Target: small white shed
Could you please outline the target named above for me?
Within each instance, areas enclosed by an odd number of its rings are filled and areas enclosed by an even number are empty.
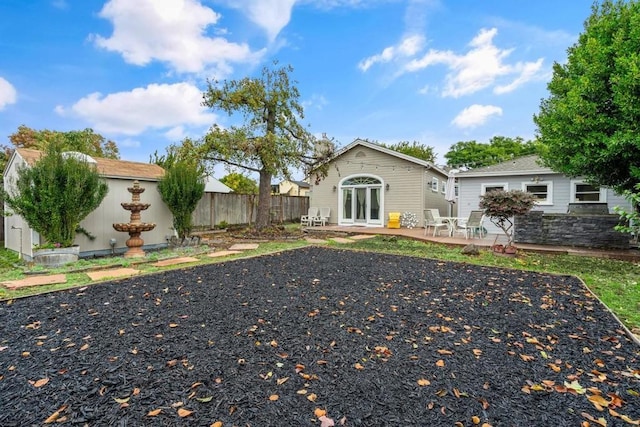
[[[99,207],[82,221],[80,225],[94,236],[94,241],[81,234],[77,234],[74,243],[80,246],[80,257],[99,256],[125,252],[127,248],[125,242],[129,237],[128,233],[117,232],[111,224],[130,222],[130,212],[122,208],[121,203],[131,201],[131,194],[127,191],[127,187],[132,187],[134,180],[138,180],[145,191],[141,195],[141,202],[150,204],[149,208],[141,212],[141,221],[156,224],[154,229],[142,234],[145,250],[161,248],[167,246],[167,236],[172,236],[172,214],[163,201],[157,188],[158,180],[164,175],[164,170],[159,165],[93,157],[97,169],[108,185],[109,192]],[[5,248],[21,253],[23,258],[29,261],[32,257],[32,246],[40,243],[40,235],[30,228],[23,218],[15,214],[5,217]],[[4,170],[4,189],[11,193],[17,178],[17,171],[21,167],[35,164],[44,153],[38,150],[19,148],[14,151]],[[115,239],[115,246],[110,246],[111,239]]]

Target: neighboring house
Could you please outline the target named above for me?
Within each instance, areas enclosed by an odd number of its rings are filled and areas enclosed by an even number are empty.
[[[352,143],[337,151],[329,161],[328,175],[317,183],[311,184],[310,207],[330,207],[329,224],[365,226],[377,227],[386,226],[389,212],[410,212],[416,215],[419,227],[424,225],[423,212],[425,208],[438,208],[442,216],[447,216],[454,205],[447,202],[445,198],[447,174],[444,170],[429,162],[392,150],[362,139],[356,139]]]
[[[303,181],[285,180],[275,186],[274,191],[275,194],[294,196],[309,196],[310,189],[311,187],[309,183]]]
[[[204,193],[229,193],[233,192],[233,190],[220,181],[213,177],[208,175],[205,179],[205,186]]]
[[[109,241],[115,238],[114,252],[121,253],[127,250],[125,242],[130,236],[126,233],[117,231],[113,228],[112,223],[128,223],[130,219],[130,212],[122,208],[121,203],[131,201],[131,193],[127,192],[127,187],[132,187],[134,180],[138,180],[145,190],[140,197],[142,203],[149,203],[150,207],[146,210],[141,211],[141,222],[155,223],[156,227],[150,231],[142,233],[141,237],[144,241],[144,250],[167,246],[167,237],[172,234],[172,214],[162,200],[157,187],[158,180],[163,176],[164,171],[159,165],[85,156],[96,166],[100,174],[107,182],[109,191],[100,206],[83,220],[80,225],[95,237],[93,241],[81,234],[77,234],[74,243],[80,246],[80,256],[107,255],[113,252]],[[24,259],[30,260],[32,256],[32,246],[40,243],[40,235],[31,229],[25,221],[18,214],[5,217],[5,248],[21,253]],[[4,187],[10,193],[17,178],[18,168],[33,164],[43,155],[42,151],[19,148],[14,151],[4,171]]]
[[[497,189],[510,190],[521,190],[533,193],[539,199],[533,210],[543,211],[547,213],[567,213],[570,203],[606,204],[606,210],[610,213],[614,213],[613,207],[621,206],[627,209],[632,209],[630,203],[610,189],[603,187],[595,187],[578,178],[571,178],[538,164],[539,158],[535,155],[530,155],[517,158],[498,164],[457,173],[459,193],[459,206],[458,217],[468,217],[471,210],[479,209],[480,196],[491,190]],[[489,233],[503,233],[500,229],[487,220],[485,226]]]

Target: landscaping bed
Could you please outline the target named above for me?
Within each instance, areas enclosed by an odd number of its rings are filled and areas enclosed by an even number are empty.
[[[153,425],[296,426],[465,426],[582,425],[623,426],[640,419],[640,347],[629,339],[618,322],[576,278],[400,256],[310,247],[276,254],[160,273],[0,303],[0,426],[42,425],[46,420],[74,425]]]

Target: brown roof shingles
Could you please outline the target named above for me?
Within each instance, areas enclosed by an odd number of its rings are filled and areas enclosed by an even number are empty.
[[[101,176],[105,177],[122,178],[131,178],[147,180],[157,180],[164,175],[164,169],[156,164],[143,163],[95,157],[91,156],[96,162],[96,166]],[[18,148],[17,150],[20,155],[28,164],[32,165],[44,154],[41,151],[32,149]]]

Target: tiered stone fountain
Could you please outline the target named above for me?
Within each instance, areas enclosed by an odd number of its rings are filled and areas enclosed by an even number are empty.
[[[145,188],[140,187],[138,180],[134,180],[133,186],[127,189],[132,195],[132,201],[129,203],[124,202],[120,204],[124,209],[131,212],[129,223],[113,223],[114,229],[120,232],[127,232],[130,236],[126,243],[128,250],[124,255],[125,258],[137,258],[145,256],[145,252],[141,248],[144,243],[143,239],[140,237],[142,232],[149,231],[155,228],[156,223],[145,223],[141,222],[141,217],[140,212],[149,208],[150,204],[140,202],[140,194],[144,192]]]

